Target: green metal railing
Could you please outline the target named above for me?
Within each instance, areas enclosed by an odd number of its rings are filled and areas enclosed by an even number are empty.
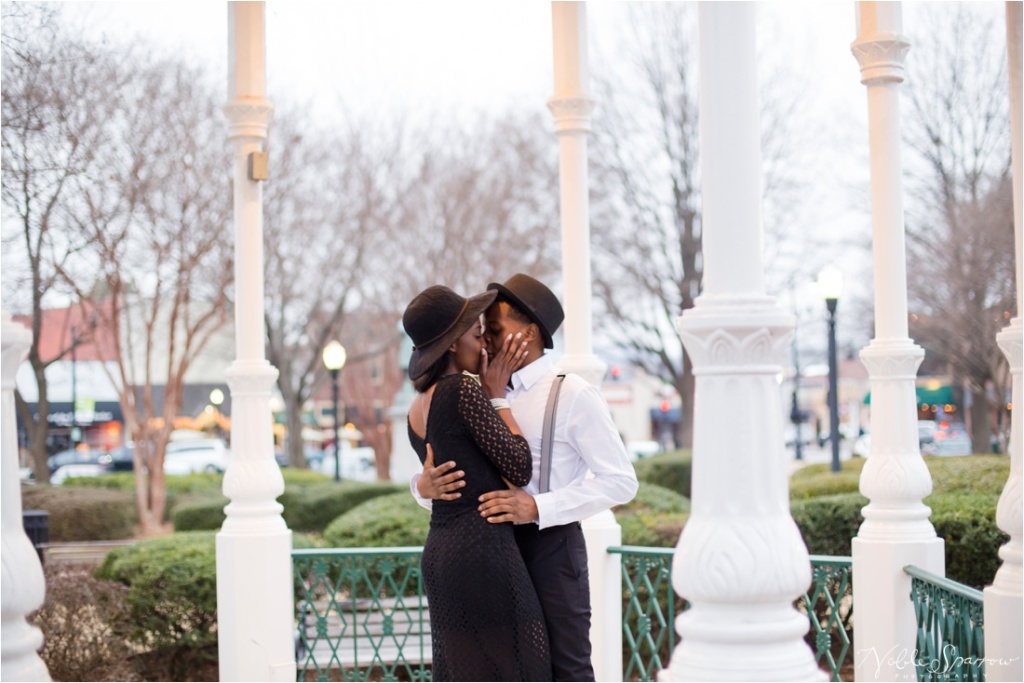
[[[848,556],[832,556],[810,555],[813,576],[811,587],[799,607],[808,614],[811,628],[807,638],[815,651],[818,665],[826,664],[831,674],[830,681],[841,681],[840,671],[850,651],[852,628],[851,620],[853,608],[851,575],[852,567],[852,558]]]
[[[429,619],[424,598],[420,570],[421,547],[295,550],[292,554],[297,606],[295,643],[298,680],[328,681],[333,669],[338,670],[343,681],[385,680],[430,680],[431,649]]]
[[[325,681],[338,676],[344,681],[396,680],[425,681],[431,679],[430,664],[432,659],[429,619],[419,568],[422,547],[297,550],[292,552],[297,604],[295,644],[299,680]],[[652,681],[667,664],[676,644],[674,617],[689,606],[673,592],[671,584],[673,549],[623,546],[609,548],[607,552],[621,555],[623,582],[623,618],[624,680]],[[814,584],[796,606],[809,615],[811,627],[807,639],[816,652],[819,664],[824,660],[836,682],[849,653],[852,607],[851,558],[845,557],[811,556]]]
[[[671,568],[674,549],[623,546],[609,548],[607,552],[621,555],[623,573],[623,621],[624,681],[653,681],[667,664],[675,645],[674,617],[689,606],[671,590]],[[852,608],[851,557],[810,556],[814,579],[810,590],[796,605],[808,615],[811,626],[807,639],[816,653],[818,664],[827,663],[834,682],[840,680],[840,670],[849,656]]]
[[[686,607],[673,591],[671,584],[673,548],[655,548],[631,546],[610,547],[607,552],[620,554],[622,558],[623,606],[622,619],[624,654],[624,681],[651,681],[656,679],[657,672],[665,667],[675,646],[674,615]]]
[[[918,681],[985,681],[984,659],[983,598],[982,592],[951,580],[931,573],[909,564],[903,570],[912,577],[911,595],[917,620],[917,656],[915,660]]]

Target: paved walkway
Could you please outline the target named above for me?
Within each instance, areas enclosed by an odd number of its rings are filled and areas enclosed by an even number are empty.
[[[810,464],[825,463],[830,463],[832,459],[831,443],[826,443],[823,448],[819,447],[816,443],[802,447],[802,460],[796,460],[794,456],[795,451],[793,447],[787,447],[788,461],[790,465],[790,474],[803,467]],[[847,460],[852,457],[852,450],[853,444],[848,440],[840,440],[840,461]]]

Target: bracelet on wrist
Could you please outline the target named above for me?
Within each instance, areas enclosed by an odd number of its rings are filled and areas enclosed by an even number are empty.
[[[496,411],[505,410],[509,410],[511,409],[509,401],[505,398],[492,398],[490,400],[493,407]]]

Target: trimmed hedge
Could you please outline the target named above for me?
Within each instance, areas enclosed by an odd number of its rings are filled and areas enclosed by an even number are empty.
[[[278,500],[284,507],[284,518],[290,529],[297,531],[323,531],[332,521],[368,500],[382,496],[404,492],[411,500],[411,496],[406,485],[387,482],[374,482],[370,483],[345,481],[339,483],[329,482],[307,486],[289,486]]]
[[[662,453],[635,461],[634,468],[639,481],[658,485],[674,491],[688,498],[691,498],[691,454],[687,449]]]
[[[190,502],[184,502],[177,504],[171,514],[173,525],[176,532],[208,530],[219,530],[223,524],[225,517],[224,508],[230,501],[223,496],[211,499],[194,500]]]
[[[70,488],[45,485],[22,486],[22,507],[26,510],[46,510],[49,514],[49,538],[51,542],[72,542],[106,540],[116,540],[130,537],[137,522],[137,514],[134,496],[122,491],[80,487]]]
[[[324,530],[324,539],[329,547],[370,547],[423,546],[429,529],[430,513],[418,505],[408,489],[397,493],[377,497],[367,501],[334,519]]]
[[[622,529],[622,544],[655,547],[671,547],[675,545],[689,512],[689,500],[676,492],[655,484],[642,482],[634,499],[628,503],[614,509],[615,516]]]
[[[923,500],[932,510],[930,519],[938,536],[945,539],[946,576],[979,589],[991,583],[999,565],[998,550],[1009,538],[995,525],[995,510],[1003,487],[1009,475],[1009,459],[1005,456],[975,456],[953,457],[929,456],[924,458],[933,479],[933,494]],[[830,473],[828,464],[809,465],[799,470],[791,477],[792,505],[793,515],[812,554],[847,555],[851,554],[851,542],[863,520],[861,510],[869,501],[856,492],[861,470],[866,461],[861,458],[842,462],[842,472]]]
[[[128,587],[125,600],[132,626],[130,638],[144,649],[165,650],[172,659],[185,650],[202,648],[217,642],[216,561],[215,534],[211,532],[192,532],[174,534],[113,549],[94,572],[96,578],[119,582]]]
[[[325,474],[313,470],[288,467],[282,467],[281,471],[286,487],[291,486],[306,486],[316,484],[331,482],[332,478]]]

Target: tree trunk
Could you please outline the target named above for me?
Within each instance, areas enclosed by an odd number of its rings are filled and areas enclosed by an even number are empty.
[[[678,430],[678,436],[681,449],[693,449],[693,426],[695,387],[695,380],[691,361],[688,354],[684,351],[682,376],[677,390],[681,398],[681,420]]]
[[[309,468],[305,457],[302,436],[302,411],[298,396],[293,393],[284,396],[286,416],[286,443],[287,461],[292,468]]]
[[[972,403],[970,411],[971,415],[972,454],[986,454],[992,452],[991,437],[991,406],[987,392],[983,389],[979,390],[972,386]]]
[[[49,484],[49,473],[47,461],[48,457],[46,446],[46,441],[48,433],[48,425],[43,415],[45,401],[40,401],[37,405],[38,417],[34,420],[28,405],[16,390],[15,397],[18,411],[28,434],[34,477],[37,483]],[[44,412],[48,414],[48,404]]]

